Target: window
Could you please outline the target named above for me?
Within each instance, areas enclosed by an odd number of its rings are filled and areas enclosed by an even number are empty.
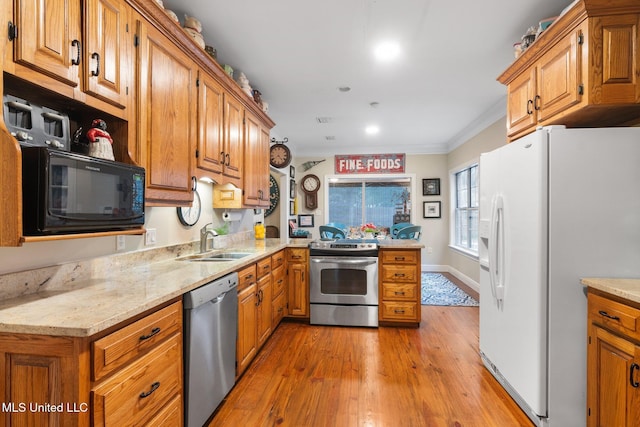
[[[473,165],[455,173],[454,178],[454,220],[453,245],[461,249],[477,254],[478,248],[478,209],[479,205],[478,192],[478,164]]]
[[[357,227],[363,224],[372,223],[379,228],[390,228],[395,222],[409,222],[411,217],[411,205],[412,181],[410,177],[364,178],[340,178],[329,179],[328,188],[328,222],[345,224],[350,227]]]

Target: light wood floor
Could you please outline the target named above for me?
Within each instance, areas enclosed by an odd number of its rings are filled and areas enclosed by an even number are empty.
[[[419,329],[393,328],[365,328],[318,326],[284,321],[277,329],[223,403],[209,426],[332,426],[344,427],[359,426],[455,426],[504,427],[533,425],[484,367],[478,355],[478,307],[422,306],[422,322]]]

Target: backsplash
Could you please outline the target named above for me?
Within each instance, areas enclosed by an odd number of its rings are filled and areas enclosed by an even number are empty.
[[[153,263],[190,254],[199,251],[199,241],[188,243],[157,247],[131,252],[100,257],[81,261],[65,263],[19,272],[0,275],[0,301],[39,292],[72,289],[76,283],[101,274],[100,272],[118,270],[123,271],[144,263]],[[253,231],[245,231],[216,237],[215,248],[221,249],[243,241],[253,239]]]

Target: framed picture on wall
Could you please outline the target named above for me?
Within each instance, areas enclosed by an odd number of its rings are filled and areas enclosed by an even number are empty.
[[[294,215],[296,214],[295,209],[295,200],[290,200],[289,203],[289,215],[293,216]]]
[[[314,215],[310,214],[299,214],[298,217],[298,223],[299,227],[314,227]]]
[[[289,175],[291,179],[295,179],[295,167],[291,165],[290,168]]]
[[[291,199],[295,198],[296,194],[296,184],[295,180],[291,179],[290,182],[290,197]]]
[[[423,218],[441,218],[441,201],[424,201],[423,204]]]
[[[426,196],[440,195],[440,178],[432,178],[430,179],[422,179],[423,189],[423,195]]]

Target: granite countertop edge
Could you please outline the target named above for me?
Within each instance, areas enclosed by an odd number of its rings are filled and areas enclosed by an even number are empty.
[[[603,292],[620,297],[635,303],[640,303],[640,279],[630,278],[582,278],[580,282],[584,285]]]

